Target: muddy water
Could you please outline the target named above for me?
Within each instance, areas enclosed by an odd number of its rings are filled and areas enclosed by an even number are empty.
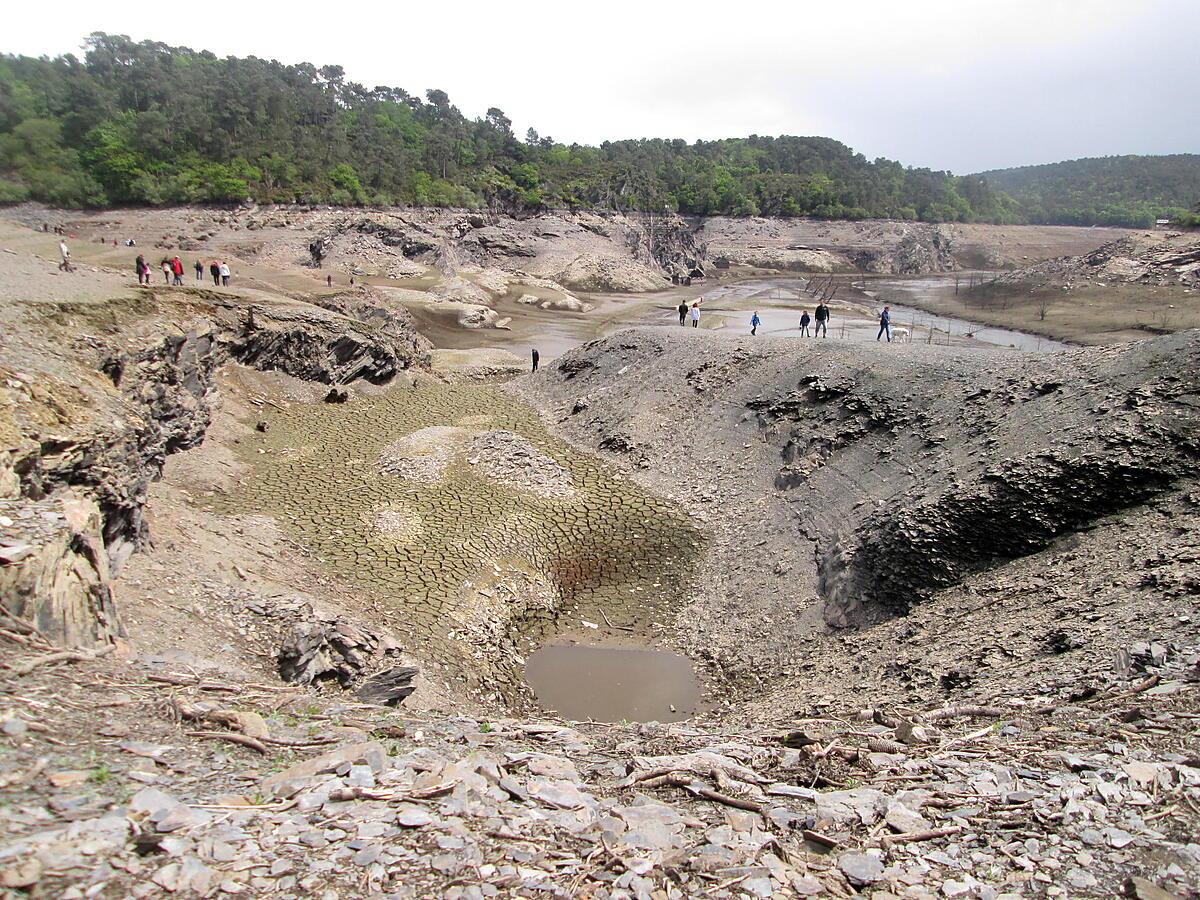
[[[551,637],[585,628],[602,639],[609,621],[629,634],[650,635],[686,602],[702,537],[676,505],[647,493],[603,461],[572,448],[548,433],[536,411],[501,390],[477,385],[457,384],[390,390],[343,404],[298,404],[268,413],[268,431],[244,438],[240,452],[253,469],[233,494],[215,502],[220,513],[271,515],[286,528],[289,541],[280,551],[301,555],[361,595],[410,653],[486,694],[510,699],[519,691],[523,658]],[[506,481],[505,466],[512,467],[514,441],[526,446],[544,477],[525,479],[519,465]],[[478,443],[501,430],[511,435],[492,456]]]
[[[924,332],[931,328],[937,333],[968,336],[971,340],[1028,351],[1063,350],[1067,345],[1042,336],[1009,329],[982,325],[963,319],[931,313],[905,304],[954,294],[957,282],[959,290],[965,290],[972,278],[977,281],[994,274],[989,272],[960,272],[935,274],[912,277],[884,277],[872,278],[865,283],[864,293],[876,300],[881,305],[890,304],[894,313],[893,321],[908,323]]]
[[[906,298],[912,302],[954,290],[955,274],[936,274],[917,277],[871,277],[866,279],[861,291],[839,291],[831,302],[832,316],[829,329],[831,338],[874,341],[878,332],[876,321],[877,310],[885,304],[891,306],[893,325],[910,327],[914,341],[962,345],[981,344],[1031,351],[1061,349],[1064,345],[1050,339],[1013,330],[987,326],[954,317],[937,316],[903,303]],[[812,313],[817,301],[813,295],[801,292],[808,281],[797,276],[751,280],[717,287],[705,292],[702,299],[702,327],[730,328],[739,333],[748,332],[750,315],[757,310],[762,321],[758,333],[799,337],[798,319],[803,310]],[[677,324],[677,316],[658,314],[652,324]],[[970,274],[958,273],[961,280]]]
[[[690,661],[685,657],[670,652],[574,644],[552,643],[535,652],[526,663],[526,676],[543,706],[571,719],[592,719],[605,722],[634,721],[680,721],[696,711],[699,701],[699,687]]]

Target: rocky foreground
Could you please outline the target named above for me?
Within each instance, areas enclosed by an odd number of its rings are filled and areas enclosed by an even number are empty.
[[[151,661],[112,661],[50,650],[21,622],[5,619],[6,669],[0,679],[5,744],[0,885],[39,896],[423,896],[754,897],[787,896],[961,897],[1125,895],[1153,899],[1191,895],[1200,862],[1195,827],[1200,817],[1200,761],[1195,754],[1194,685],[1170,646],[1136,647],[1125,672],[1077,684],[1050,684],[1040,697],[1006,693],[992,705],[878,706],[801,718],[780,714],[756,727],[697,725],[598,726],[551,721],[405,715],[277,684],[244,683]]]

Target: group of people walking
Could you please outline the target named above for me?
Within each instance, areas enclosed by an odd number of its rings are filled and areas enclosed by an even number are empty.
[[[811,317],[807,309],[803,310],[799,322],[800,337],[828,337],[828,324],[831,318],[830,308],[822,301],[814,310]],[[679,325],[686,326],[689,322],[694,327],[699,327],[700,317],[700,301],[693,301],[690,306],[686,300],[681,300],[677,308]],[[880,328],[876,339],[877,341],[886,336],[888,341],[892,341],[890,322],[890,307],[885,306],[879,315]],[[750,319],[751,335],[757,335],[758,328],[764,323],[756,310]]]
[[[807,309],[803,309],[799,322],[800,336],[818,336],[827,337],[827,328],[830,317],[830,309],[823,301],[815,309],[813,315],[810,315]],[[755,311],[750,319],[751,335],[757,335],[757,328],[763,323],[757,311]],[[813,330],[810,335],[810,324]]]
[[[164,257],[160,262],[165,284],[180,286],[184,284],[184,264],[180,257],[178,255],[168,258]],[[232,271],[227,262],[212,260],[207,268],[215,286],[229,286]],[[134,262],[139,284],[149,285],[151,281],[151,268],[143,255],[139,254]],[[196,281],[203,281],[205,269],[204,263],[197,259],[193,265]]]

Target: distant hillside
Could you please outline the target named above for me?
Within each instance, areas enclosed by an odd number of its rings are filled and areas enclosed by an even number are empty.
[[[1140,156],[1134,155],[1081,159],[1051,164],[978,172],[995,189],[1009,195],[1018,202],[1023,216],[1030,222],[1053,224],[1096,224],[1141,227],[1149,227],[1157,217],[1179,217],[1200,202],[1200,154],[1177,154],[1161,156]]]
[[[31,199],[62,206],[168,205],[241,201],[488,208],[516,214],[550,208],[581,208],[743,216],[806,216],[834,219],[892,218],[940,222],[1047,223],[1145,225],[1164,212],[1182,210],[1200,199],[1200,156],[1113,158],[958,176],[880,158],[871,160],[834,139],[814,136],[759,136],[694,142],[658,139],[565,145],[531,129],[519,139],[503,111],[493,106],[482,118],[467,119],[442,90],[427,90],[423,100],[395,87],[361,85],[347,80],[341,66],[288,65],[255,57],[237,58],[97,32],[87,40],[84,58],[0,55],[0,204]]]
[[[882,159],[870,160],[835,140],[821,137],[759,137],[690,143],[680,140],[628,140],[594,146],[566,145],[530,129],[522,139],[512,133],[511,122],[498,107],[475,119],[465,117],[442,90],[427,90],[423,99],[391,86],[367,87],[345,79],[341,66],[289,65],[253,57],[233,58],[114,35],[93,34],[83,59],[0,55],[0,203],[32,199],[68,206],[148,205],[242,201],[486,207],[517,213],[545,208],[586,208],[745,216],[890,217],[931,221],[1017,221],[1013,204],[980,181]]]

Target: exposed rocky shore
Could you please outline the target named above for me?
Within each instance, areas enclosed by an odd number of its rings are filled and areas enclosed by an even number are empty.
[[[102,264],[60,274],[11,230],[0,258],[0,437],[0,833],[0,891],[29,896],[586,896],[600,898],[1132,896],[1189,897],[1200,879],[1200,765],[1194,743],[1199,676],[1200,338],[1195,331],[1123,346],[1045,354],[723,335],[698,329],[637,329],[584,345],[503,390],[438,370],[395,288],[369,284],[314,287],[313,270],[252,269],[230,288],[134,286]],[[577,723],[534,711],[518,680],[529,646],[560,630],[579,629],[687,652],[703,673],[705,710],[683,724]],[[448,241],[427,221],[438,241],[404,256],[444,289],[497,297],[557,289],[556,239],[485,222]],[[601,221],[621,268],[634,261],[661,284],[711,260],[713,238],[668,218],[658,226]],[[250,253],[259,233],[273,228],[311,266],[308,225],[236,218],[200,229],[192,234]],[[323,266],[419,230],[409,219],[386,234],[358,213],[317,252]],[[906,244],[950,267],[962,232]],[[508,270],[515,247],[546,269]]]

